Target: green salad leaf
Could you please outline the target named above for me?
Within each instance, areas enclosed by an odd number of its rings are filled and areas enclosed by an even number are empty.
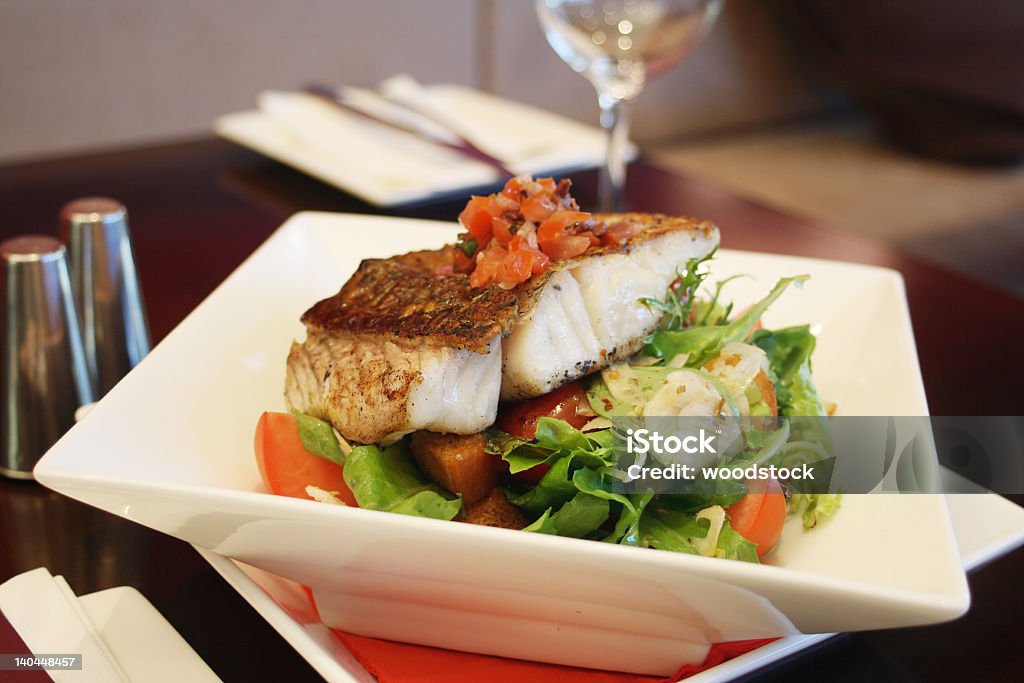
[[[757,545],[744,537],[733,529],[729,521],[727,519],[720,532],[716,552],[716,557],[731,559],[755,563],[760,563],[756,551]]]
[[[731,342],[741,342],[747,339],[764,313],[781,295],[790,284],[801,283],[809,279],[807,275],[781,278],[767,296],[752,306],[743,314],[731,322],[724,324],[692,327],[676,331],[666,330],[653,333],[643,350],[645,354],[666,360],[670,360],[681,354],[688,354],[687,366],[698,367],[718,354],[723,346]]]
[[[757,330],[750,342],[765,351],[775,378],[776,393],[780,414],[791,416],[825,416],[826,412],[813,381],[811,373],[811,355],[817,342],[808,325],[772,330]]]
[[[697,547],[697,539],[707,539],[711,523],[706,519],[700,519],[694,514],[678,510],[666,505],[659,499],[658,503],[648,507],[640,523],[640,531],[644,544],[650,547],[692,554],[702,554]],[[732,528],[727,517],[721,527],[714,550],[714,557],[758,563],[756,544],[746,539]]]
[[[840,507],[842,494],[822,494],[804,493],[792,495],[789,502],[789,512],[794,513],[802,512],[802,521],[805,528],[814,528],[822,517],[832,516]]]
[[[333,429],[329,423],[299,412],[293,411],[297,424],[299,436],[304,448],[310,452],[344,467],[345,458]]]
[[[553,512],[553,508],[549,508],[533,523],[526,530],[569,537],[582,538],[595,531],[607,520],[610,513],[610,507],[607,500],[581,492],[563,504],[557,512]]]
[[[450,520],[457,516],[463,507],[461,498],[445,495],[440,487],[427,481],[418,470],[403,443],[399,443],[385,448],[374,446],[360,446],[353,449],[346,460],[343,475],[346,483],[352,491],[360,508],[387,511],[429,518]]]
[[[664,314],[659,326],[660,330],[675,330],[680,328],[689,320],[696,298],[696,294],[701,285],[708,275],[707,269],[700,267],[712,258],[717,250],[717,247],[705,256],[688,260],[684,268],[676,271],[677,279],[668,289],[664,299],[645,297],[640,299],[641,303]]]
[[[496,429],[488,430],[486,451],[499,456],[509,465],[510,474],[515,474],[542,464],[550,465],[561,458],[570,456],[598,467],[609,464],[611,456],[611,432],[606,430],[585,434],[562,420],[542,416],[538,421],[535,441],[530,441],[509,435]]]
[[[508,496],[513,505],[528,511],[537,512],[564,504],[576,494],[577,490],[571,479],[570,468],[573,458],[569,456],[560,458],[551,465],[549,469],[534,487],[522,494]]]

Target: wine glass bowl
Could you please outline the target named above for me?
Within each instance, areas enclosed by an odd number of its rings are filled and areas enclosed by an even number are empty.
[[[724,0],[536,0],[536,9],[547,40],[556,53],[575,71],[586,77],[597,90],[602,126],[608,134],[608,147],[599,188],[599,207],[603,212],[620,208],[625,176],[625,155],[628,133],[625,105],[639,97],[647,81],[674,66],[707,34],[721,10]]]

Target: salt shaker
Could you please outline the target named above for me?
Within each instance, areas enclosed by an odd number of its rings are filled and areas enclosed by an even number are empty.
[[[136,269],[126,209],[119,201],[103,197],[89,197],[75,200],[64,206],[61,212],[62,237],[68,246],[73,292],[81,323],[87,361],[101,397],[150,351],[150,341],[147,319]]]
[[[0,431],[2,438],[0,473],[12,477],[29,479],[34,465],[42,455],[74,422],[74,412],[81,405],[95,399],[72,295],[65,247],[54,236],[30,235],[9,239],[0,244],[3,272],[4,329],[0,342],[2,353],[0,360]]]

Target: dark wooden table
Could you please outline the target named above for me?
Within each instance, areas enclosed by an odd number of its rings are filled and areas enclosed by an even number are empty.
[[[380,213],[345,194],[259,156],[220,141],[202,140],[188,143],[0,168],[0,238],[26,233],[57,234],[57,213],[62,203],[79,196],[104,193],[128,205],[154,341],[161,339],[287,217],[300,209]],[[1021,414],[1024,400],[1020,353],[1024,336],[1024,301],[901,254],[883,244],[791,217],[640,162],[632,167],[628,199],[632,209],[709,217],[721,227],[726,247],[856,261],[895,268],[904,275],[928,398],[933,415]],[[316,679],[316,674],[267,624],[184,543],[69,500],[31,483],[0,480],[0,580],[41,565],[65,576],[78,594],[129,584],[145,594],[225,681]],[[1024,610],[1024,552],[1018,551],[970,576],[974,604],[966,617],[945,625],[844,635],[751,677],[759,681],[810,680],[1021,680],[1024,676],[1024,639],[1015,624]],[[401,216],[454,219],[460,206],[452,203],[391,211]],[[585,206],[594,194],[593,173],[577,177],[577,192]]]

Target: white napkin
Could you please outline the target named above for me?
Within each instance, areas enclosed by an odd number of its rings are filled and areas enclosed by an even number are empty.
[[[74,594],[62,577],[54,577],[43,567],[13,577],[0,586],[0,609],[31,651],[36,654],[82,654],[82,670],[47,670],[48,675],[59,683],[64,681],[97,683],[127,681],[127,677],[85,613]]]
[[[222,116],[214,125],[221,135],[292,165],[378,205],[390,206],[496,183],[500,174],[492,166],[357,116],[307,93],[270,91],[258,96],[259,111]],[[382,83],[377,91],[351,87],[339,88],[339,95],[348,103],[375,116],[410,126],[434,138],[455,142],[452,130],[503,162],[516,173],[544,174],[594,166],[603,161],[606,140],[601,130],[557,115],[458,85],[421,85],[408,76],[396,76]]]

